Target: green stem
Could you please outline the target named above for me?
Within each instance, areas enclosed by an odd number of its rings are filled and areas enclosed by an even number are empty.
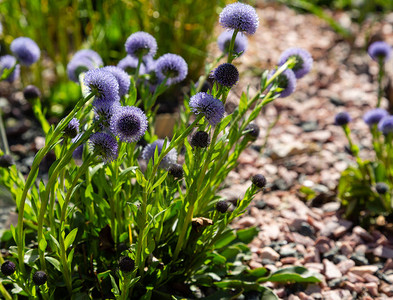
[[[232,36],[229,47],[228,52],[228,57],[227,61],[228,63],[232,63],[232,62],[234,58],[235,57],[231,54],[233,54],[233,50],[235,42],[236,37],[239,31],[238,29],[235,29]]]
[[[5,288],[1,282],[0,284],[0,292],[4,298],[6,300],[12,300],[12,298]]]
[[[6,154],[10,154],[10,152],[8,142],[4,125],[2,116],[2,112],[0,109],[0,133],[2,142],[4,149],[4,153]]]
[[[378,64],[379,63],[378,81],[378,93],[377,108],[381,106],[380,105],[383,93],[383,87],[382,82],[384,75],[384,65],[383,58],[379,58]]]

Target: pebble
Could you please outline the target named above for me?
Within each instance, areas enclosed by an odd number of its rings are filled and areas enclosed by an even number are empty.
[[[355,262],[353,260],[349,259],[346,260],[341,262],[337,264],[337,268],[339,269],[342,274],[346,274],[351,268],[355,266]]]
[[[272,248],[268,247],[264,247],[259,253],[261,259],[268,259],[272,261],[275,261],[279,259],[280,255],[275,251]]]
[[[366,265],[364,266],[356,266],[351,268],[350,271],[351,272],[357,275],[362,276],[367,273],[370,274],[374,274],[379,269],[378,266],[372,265]]]
[[[335,265],[330,261],[327,259],[323,259],[324,268],[324,272],[327,279],[333,279],[337,278],[342,277],[342,274],[336,265]]]

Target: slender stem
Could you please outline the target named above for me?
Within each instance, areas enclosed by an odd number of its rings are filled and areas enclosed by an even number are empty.
[[[142,61],[142,57],[144,56],[140,55],[139,54],[137,68],[135,70],[135,75],[134,73],[135,81],[136,82],[139,75],[139,72]]]
[[[8,142],[4,125],[2,116],[2,112],[0,109],[0,133],[2,142],[4,149],[4,153],[6,154],[10,154],[10,152]]]
[[[4,298],[6,300],[12,300],[12,298],[5,288],[4,287],[2,283],[0,283],[0,292]]]
[[[383,93],[383,87],[382,82],[384,75],[384,65],[383,58],[379,58],[378,64],[379,63],[378,81],[378,93],[377,108],[381,106],[380,105]]]
[[[235,57],[231,54],[233,54],[233,50],[235,42],[236,37],[239,31],[238,29],[235,29],[232,36],[229,47],[228,52],[228,57],[227,61],[228,63],[232,63],[232,62],[234,58]]]

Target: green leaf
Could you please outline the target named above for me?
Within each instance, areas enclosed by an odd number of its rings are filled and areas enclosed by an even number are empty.
[[[117,285],[115,278],[110,274],[109,275],[111,280],[112,288],[111,290],[115,296],[120,295],[120,291]]]
[[[241,114],[246,110],[247,106],[248,98],[247,100],[247,95],[243,92],[240,98],[239,107],[239,113]]]
[[[35,262],[39,259],[39,254],[38,249],[30,249],[26,251],[24,258],[24,263],[30,265],[28,266],[33,266]]]
[[[259,278],[260,277],[264,276],[268,271],[266,268],[262,267],[258,268],[252,270],[248,270],[248,275],[251,276]]]
[[[226,232],[222,234],[222,235],[217,241],[215,244],[215,248],[218,249],[222,248],[228,245],[234,240],[236,239],[236,236],[232,230],[230,230]]]
[[[110,274],[111,270],[107,270],[107,271],[102,272],[98,274],[97,273],[97,278],[100,279],[104,279]]]
[[[132,106],[136,103],[137,97],[137,90],[135,84],[135,82],[132,76],[130,78],[129,99],[128,97],[129,104],[127,105]]]
[[[43,252],[45,252],[47,246],[47,242],[44,236],[43,236],[39,243],[39,249]]]
[[[48,256],[46,256],[45,259],[54,266],[57,270],[61,272],[61,269],[60,262],[56,259],[52,257]]]
[[[138,169],[136,169],[135,172],[136,175],[136,179],[138,183],[141,187],[144,187],[146,185],[147,181],[144,176],[142,172]]]
[[[65,249],[68,249],[70,246],[74,241],[76,237],[78,230],[78,228],[74,228],[67,236],[65,239]]]
[[[60,250],[60,245],[58,241],[54,238],[52,234],[49,234],[49,236],[52,241],[56,246],[58,251]]]
[[[157,187],[164,181],[168,174],[168,172],[164,172],[164,173],[156,182],[152,187],[151,190],[152,191]]]
[[[317,283],[321,282],[320,274],[314,273],[303,267],[299,266],[290,267],[281,269],[273,273],[268,277],[261,278],[256,282],[266,282],[266,281],[286,283],[287,282],[298,282]]]
[[[256,227],[252,227],[250,228],[239,230],[236,232],[238,239],[239,239],[244,243],[249,244],[258,234],[258,230]]]

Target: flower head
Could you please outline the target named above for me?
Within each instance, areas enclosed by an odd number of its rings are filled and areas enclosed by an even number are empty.
[[[35,285],[39,286],[45,284],[47,280],[47,274],[43,271],[38,271],[34,273],[33,278],[32,278]]]
[[[125,44],[125,48],[128,54],[133,57],[139,59],[139,57],[149,56],[154,57],[157,51],[157,43],[154,37],[148,33],[140,31],[132,34],[129,36]]]
[[[118,156],[118,145],[116,140],[112,135],[102,132],[97,132],[90,136],[89,143],[92,150],[94,152],[102,158],[105,163],[114,161]]]
[[[143,159],[147,162],[151,159],[152,159],[154,164],[154,154],[157,148],[157,151],[159,156],[163,148],[164,143],[163,139],[159,139],[148,145],[143,149],[142,154],[142,159]],[[177,152],[175,149],[171,149],[167,155],[163,158],[160,164],[160,168],[168,169],[171,165],[176,163],[177,161]]]
[[[171,85],[179,82],[185,79],[187,75],[188,71],[188,66],[184,59],[180,55],[172,54],[168,53],[158,58],[155,65],[155,69],[158,79],[162,81],[167,77],[167,85]]]
[[[220,84],[227,87],[232,87],[236,84],[239,79],[239,73],[237,69],[233,64],[228,63],[224,63],[220,65],[213,71],[213,72],[211,77]]]
[[[252,6],[245,4],[237,2],[237,3],[230,4],[225,7],[220,14],[219,19],[220,24],[225,28],[227,28],[240,31],[251,35],[255,33],[259,25],[259,19],[257,14],[255,10]]]
[[[234,30],[228,30],[230,31],[225,31],[221,33],[217,40],[218,45],[220,50],[225,53],[228,53],[230,44]],[[242,33],[238,33],[235,39],[233,51],[236,53],[240,53],[245,51],[247,48],[248,44],[248,40],[246,36]]]
[[[130,106],[126,106],[124,107],[120,107],[116,109],[111,119],[110,126],[112,133],[118,137],[122,141],[131,143],[139,140],[144,134],[147,129],[148,124],[146,116],[142,110],[136,107]]]
[[[16,62],[16,58],[13,56],[9,55],[5,55],[1,57],[0,58],[0,76],[3,74],[4,70],[5,69],[11,70],[10,69],[14,66]],[[18,63],[15,67],[15,68],[8,76],[5,80],[11,83],[16,80],[19,76],[20,72],[20,66]]]
[[[383,59],[383,61],[387,61],[390,57],[391,53],[391,46],[385,42],[381,41],[376,41],[370,45],[368,49],[368,53],[373,60],[378,62],[380,60],[378,59]]]
[[[213,126],[219,123],[223,117],[225,112],[224,105],[220,100],[215,98],[211,95],[203,92],[200,92],[195,95],[191,97],[189,104],[190,107],[195,114],[199,114],[199,113],[203,114],[210,124]]]
[[[75,138],[79,132],[79,120],[75,118],[73,118],[68,124],[64,130],[64,136],[71,138]]]
[[[373,109],[366,112],[363,117],[364,122],[370,126],[377,124],[381,121],[380,120],[386,116],[388,116],[388,112],[386,110],[379,108],[375,108],[377,109]]]
[[[208,133],[204,131],[198,131],[192,136],[191,141],[190,145],[191,144],[194,147],[205,148],[209,145],[210,141],[210,139]]]
[[[119,86],[118,82],[114,76],[110,72],[100,69],[94,69],[87,72],[84,79],[84,83],[87,87],[89,93],[95,93],[96,98],[100,98],[103,101],[110,102],[119,101]]]
[[[350,115],[346,112],[340,112],[335,116],[335,120],[334,124],[340,126],[342,126],[348,124],[351,120],[351,119]]]
[[[95,120],[100,121],[100,126],[101,130],[103,130],[109,128],[111,119],[116,110],[121,106],[119,101],[109,102],[103,100],[99,98],[93,101],[93,108],[96,114]]]
[[[300,78],[307,74],[311,70],[313,62],[312,56],[311,56],[309,52],[303,49],[299,48],[289,48],[282,53],[279,59],[278,65],[280,66],[284,64],[289,58],[294,57],[296,58],[296,62],[292,70],[295,74],[296,78]]]
[[[380,120],[380,121],[378,124],[378,129],[385,135],[390,134],[388,133],[393,133],[393,116],[387,116]]]
[[[119,61],[117,67],[123,70],[129,74],[130,75],[134,75],[136,69],[138,64],[138,59],[135,58],[129,55],[126,56],[126,57]],[[139,72],[140,76],[141,74],[145,74],[146,72],[144,64],[141,64],[140,67]]]
[[[79,75],[95,68],[93,61],[85,57],[81,57],[77,58],[74,57],[67,65],[67,72],[69,79],[77,83],[79,83]]]
[[[266,180],[265,176],[264,176],[261,174],[257,174],[253,176],[252,179],[251,178],[253,184],[259,188],[264,188],[266,184]]]
[[[118,67],[112,66],[107,66],[103,68],[102,69],[102,70],[110,72],[117,80],[117,81],[119,85],[119,96],[121,97],[127,94],[129,90],[130,84],[130,78],[128,74],[122,69]]]
[[[181,179],[184,175],[184,171],[182,166],[180,164],[174,163],[176,164],[171,164],[168,169],[168,173],[173,177],[177,179]]]
[[[24,65],[28,66],[34,63],[39,59],[40,55],[40,50],[37,44],[31,39],[27,37],[21,37],[14,39],[10,46],[11,51],[21,64]]]
[[[283,91],[279,92],[281,98],[287,97],[295,91],[296,87],[296,77],[293,71],[289,69],[287,69],[281,73],[275,80],[279,88],[283,89],[281,90]],[[276,70],[274,70],[269,74],[269,78],[270,78],[275,74]]]
[[[16,265],[12,261],[6,260],[1,266],[1,273],[2,271],[3,275],[8,276],[12,275],[15,271],[16,269]]]
[[[121,271],[127,273],[133,271],[135,266],[135,263],[130,257],[126,256],[124,257],[122,257],[119,262],[119,267]]]
[[[245,128],[246,132],[247,130],[246,137],[248,138],[253,141],[254,141],[258,138],[260,131],[259,127],[254,123],[249,123]]]
[[[223,200],[221,200],[217,202],[216,206],[216,210],[220,212],[221,213],[225,213],[228,209],[230,205],[229,203]]]
[[[98,68],[102,66],[103,66],[103,61],[100,55],[96,52],[90,49],[83,49],[78,51],[74,54],[73,59],[87,58],[88,59],[94,64],[94,68]]]
[[[31,100],[42,97],[41,96],[41,93],[39,89],[36,86],[32,85],[27,85],[23,91],[24,97],[27,100]]]

